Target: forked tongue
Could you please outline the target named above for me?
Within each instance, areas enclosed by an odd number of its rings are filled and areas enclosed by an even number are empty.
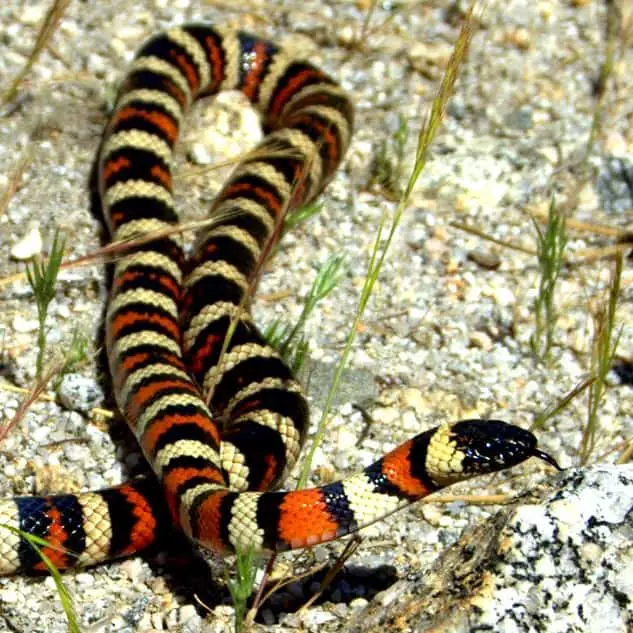
[[[559,471],[563,470],[552,456],[545,452],[535,448],[532,452],[532,456],[536,457],[542,460],[551,465]]]

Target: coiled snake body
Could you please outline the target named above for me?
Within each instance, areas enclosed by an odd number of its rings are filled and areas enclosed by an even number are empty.
[[[364,471],[341,481],[313,489],[288,492],[269,491],[296,462],[306,430],[309,412],[301,389],[276,351],[263,340],[241,302],[286,212],[314,199],[331,178],[350,142],[353,113],[349,97],[332,79],[310,64],[255,36],[205,25],[188,25],[170,30],[148,42],[140,51],[122,87],[100,152],[99,175],[102,204],[114,241],[159,234],[116,263],[106,320],[107,352],[118,404],[160,481],[140,480],[100,492],[42,497],[20,497],[0,502],[0,522],[42,537],[52,545],[43,550],[59,568],[91,564],[141,551],[155,542],[166,522],[173,522],[198,544],[215,551],[278,550],[306,547],[349,534],[450,483],[517,464],[533,455],[553,461],[536,448],[536,440],[529,432],[499,421],[463,421],[429,430],[396,448]],[[199,237],[193,256],[186,263],[178,233],[166,231],[178,222],[173,202],[170,164],[180,124],[189,104],[197,97],[230,89],[240,89],[261,113],[267,137],[237,168],[211,209],[221,220]],[[42,569],[40,558],[17,533],[0,530],[0,574]]]

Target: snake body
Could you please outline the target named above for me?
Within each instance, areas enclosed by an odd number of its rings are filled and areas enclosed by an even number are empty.
[[[350,142],[354,109],[344,90],[321,70],[265,40],[241,32],[198,24],[173,28],[149,41],[139,52],[121,88],[100,152],[99,176],[102,205],[114,241],[152,237],[116,263],[106,318],[106,346],[117,402],[159,481],[141,480],[99,492],[41,497],[21,497],[0,501],[0,522],[46,539],[51,545],[43,550],[59,568],[91,564],[135,553],[155,543],[167,523],[173,523],[199,545],[217,552],[252,549],[274,551],[311,546],[349,534],[446,485],[475,475],[507,468],[534,455],[546,459],[531,433],[499,421],[463,421],[426,431],[393,450],[365,470],[337,483],[292,492],[270,491],[296,463],[308,424],[308,408],[300,387],[276,350],[266,343],[243,306],[250,285],[271,248],[286,213],[314,199],[331,179]],[[233,172],[210,210],[219,220],[199,236],[192,257],[184,259],[172,192],[171,161],[180,126],[189,104],[199,96],[239,89],[261,113],[267,136]],[[0,574],[41,569],[44,564],[18,532],[4,529],[0,533]]]

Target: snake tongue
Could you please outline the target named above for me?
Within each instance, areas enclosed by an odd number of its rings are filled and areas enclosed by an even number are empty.
[[[552,456],[545,452],[535,448],[532,453],[532,456],[536,457],[546,462],[551,465],[559,471],[563,470]]]

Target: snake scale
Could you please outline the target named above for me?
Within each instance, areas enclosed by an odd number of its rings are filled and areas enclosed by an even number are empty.
[[[266,343],[241,304],[287,212],[313,200],[323,190],[344,156],[352,134],[353,110],[350,98],[335,81],[310,63],[257,36],[216,26],[193,24],[171,29],[150,40],[138,53],[123,84],[101,146],[98,171],[102,206],[114,241],[156,236],[116,262],[106,317],[106,347],[117,403],[159,480],[143,479],[102,491],[41,497],[19,497],[0,501],[0,522],[48,540],[44,551],[59,568],[89,565],[138,552],[155,543],[167,523],[173,523],[197,544],[219,553],[241,550],[276,551],[307,547],[347,535],[451,483],[512,466],[534,455],[555,465],[551,457],[537,449],[535,436],[521,428],[494,420],[471,420],[441,425],[405,442],[357,475],[316,488],[288,492],[272,490],[296,463],[308,424],[308,407],[301,388],[276,350]],[[171,161],[181,122],[191,102],[197,97],[239,89],[261,114],[266,135],[258,147],[237,167],[210,209],[219,220],[200,234],[191,258],[185,259],[179,233],[170,230],[178,223],[172,192]],[[0,529],[0,574],[43,569],[43,563],[27,542],[12,530]]]

